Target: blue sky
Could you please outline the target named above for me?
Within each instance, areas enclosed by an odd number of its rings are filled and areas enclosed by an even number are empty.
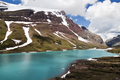
[[[2,1],[9,2],[7,3],[19,4],[21,3],[21,0],[0,0]]]
[[[90,23],[90,21],[85,19],[83,16],[78,15],[74,16],[69,15],[67,16],[73,20],[73,21],[79,25],[84,25],[82,26],[88,27]],[[21,0],[1,0],[9,3],[17,4],[21,4]],[[120,0],[111,0],[111,2],[120,2]],[[85,7],[88,8],[91,6],[93,6],[89,4]],[[103,2],[105,0],[100,0],[98,1]],[[40,1],[41,0],[39,0],[39,1]]]

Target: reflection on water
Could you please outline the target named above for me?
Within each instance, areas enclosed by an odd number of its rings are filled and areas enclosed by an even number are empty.
[[[27,54],[23,56],[23,61],[25,61],[21,63],[23,64],[20,64],[24,66],[21,66],[21,70],[20,71],[24,70],[24,73],[26,73],[28,68],[30,65],[31,54]]]
[[[96,57],[109,56],[113,56],[117,54],[115,54],[109,53],[102,50],[71,50],[69,51],[58,51],[48,52],[32,53],[25,53],[9,54],[0,54],[0,80],[45,80],[59,75],[63,73],[69,66],[69,64],[75,60],[80,59],[86,59]]]

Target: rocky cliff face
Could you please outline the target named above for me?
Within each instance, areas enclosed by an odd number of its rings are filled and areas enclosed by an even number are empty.
[[[112,47],[119,47],[120,45],[120,35],[118,35],[118,36],[106,41],[107,42],[105,42],[107,46]]]
[[[80,34],[83,38],[96,43],[96,42],[100,44],[104,44],[104,43],[101,37],[98,35],[91,32],[83,26],[81,27],[83,31],[83,32],[84,33]]]
[[[88,30],[84,27],[83,26],[81,27],[76,24],[70,19],[67,16],[64,11],[41,11],[35,12],[34,10],[28,9],[23,9],[25,10],[11,11],[0,12],[0,30],[2,30],[0,37],[1,37],[0,40],[1,45],[0,50],[3,51],[9,51],[10,50],[14,52],[17,51],[17,52],[24,51],[28,52],[31,51],[37,51],[54,50],[73,49],[83,49],[87,48],[104,46],[104,43],[100,36],[94,34]],[[35,46],[34,47],[34,48],[31,47]]]

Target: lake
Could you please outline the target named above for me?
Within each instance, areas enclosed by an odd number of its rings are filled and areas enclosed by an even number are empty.
[[[32,53],[22,53],[6,54],[0,54],[0,80],[46,80],[50,78],[55,77],[64,73],[66,69],[70,66],[70,63],[74,62],[76,60],[81,59],[96,58],[100,57],[113,56],[118,54],[109,53],[105,51],[100,49],[101,50],[77,50],[61,51],[44,52]]]

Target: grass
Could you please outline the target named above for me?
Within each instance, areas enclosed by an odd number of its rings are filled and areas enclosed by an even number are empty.
[[[11,53],[26,52],[37,51],[39,52],[48,50],[52,50],[54,51],[66,49],[68,50],[72,50],[74,46],[71,44],[66,40],[60,38],[54,35],[53,32],[54,32],[53,27],[50,26],[50,25],[54,26],[52,24],[47,24],[37,23],[37,26],[34,27],[41,32],[42,36],[37,33],[31,25],[29,26],[30,28],[29,33],[30,37],[33,41],[32,43],[24,47],[9,51],[5,52],[0,52],[3,53]],[[13,31],[11,35],[8,37],[9,41],[8,43],[11,43],[14,42],[10,40],[13,39],[21,40],[22,42],[19,44],[17,45],[20,45],[26,42],[27,40],[25,35],[24,34],[23,26],[27,26],[25,24],[21,24],[13,23],[10,25],[11,30]],[[102,48],[105,46],[101,45],[97,45],[92,43],[87,43],[79,41],[77,37],[72,33],[68,33],[67,35],[67,32],[65,32],[65,36],[69,38],[69,39],[72,43],[76,44],[78,50],[79,49],[85,49],[97,47],[98,48]],[[4,47],[0,49],[2,49],[5,48],[9,46],[9,47],[16,46],[16,44],[12,44],[11,46],[6,44],[5,42],[2,46]],[[54,25],[55,28],[56,26],[55,31],[57,31],[59,30],[59,27],[63,27],[63,25],[55,24],[57,25]],[[54,43],[58,43],[60,45],[58,45]],[[63,30],[67,28],[65,26],[65,28]]]
[[[11,26],[12,34],[8,37],[12,39],[22,40],[23,43],[27,41],[25,40],[27,40],[25,35],[24,34],[23,25],[21,24],[12,23]]]
[[[7,31],[7,27],[4,21],[5,20],[0,20],[0,41],[2,41],[5,37]]]
[[[29,31],[31,39],[32,37],[33,42],[30,44],[22,48],[20,48],[13,50],[9,51],[10,53],[15,52],[13,53],[18,52],[25,52],[36,51],[40,51],[53,50],[57,50],[68,49],[72,49],[72,45],[69,44],[66,40],[58,39],[54,39],[54,37],[50,37],[50,35],[47,36],[49,37],[44,37],[39,35],[38,33],[34,31],[33,27],[30,26],[30,31]],[[58,42],[62,44],[60,45],[56,45],[55,42]],[[11,36],[13,35],[9,36],[9,37],[13,37]]]
[[[115,53],[120,53],[120,47],[115,47],[111,50],[108,50],[108,52]]]
[[[16,44],[10,39],[6,40],[3,44],[0,45],[0,50],[4,50],[3,49],[16,46]]]
[[[24,32],[21,26],[22,25],[12,23],[10,26],[10,27],[12,31],[12,33],[9,37],[8,35],[8,40],[7,40],[2,44],[0,46],[0,50],[2,50],[6,48],[13,47],[19,45],[20,45],[26,42],[26,39],[27,41],[25,34],[24,36]],[[23,41],[19,44],[16,44],[11,40],[14,39],[20,40]]]

